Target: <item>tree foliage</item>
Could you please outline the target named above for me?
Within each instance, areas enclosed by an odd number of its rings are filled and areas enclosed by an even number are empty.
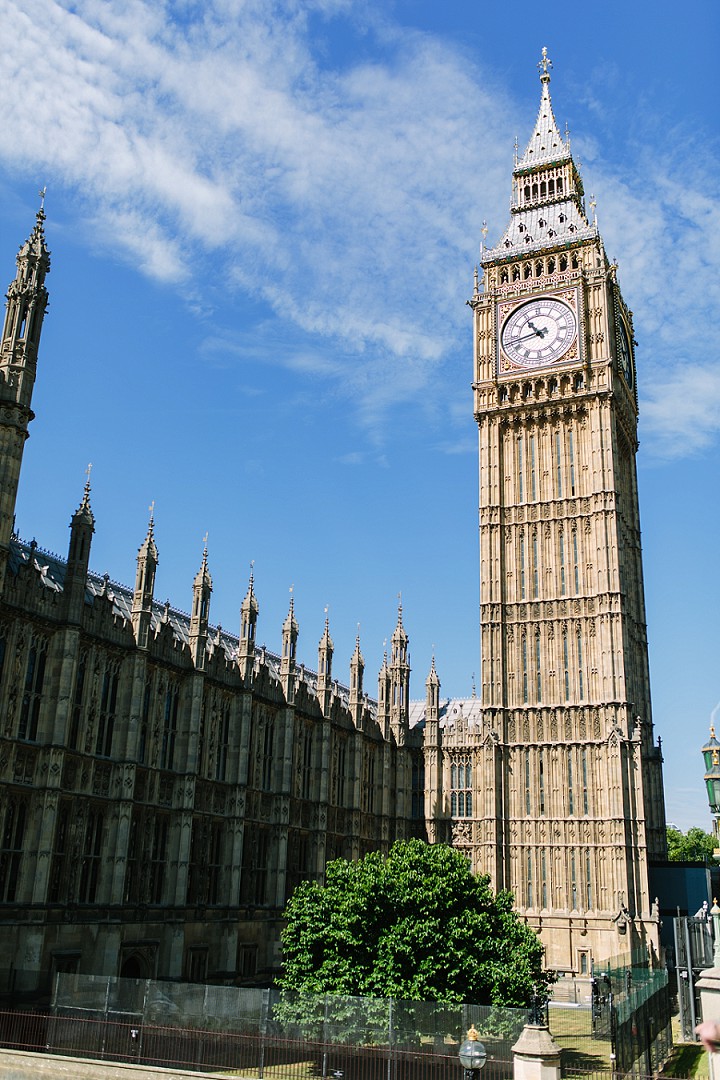
[[[691,827],[685,835],[677,828],[669,826],[667,830],[668,857],[670,861],[708,863],[712,864],[714,851],[717,846],[716,838],[699,827]]]
[[[467,857],[449,846],[412,840],[395,843],[386,857],[376,851],[355,862],[339,860],[327,864],[325,885],[306,881],[297,887],[284,912],[287,921],[283,936],[283,968],[279,983],[284,991],[312,995],[322,994],[490,1005],[525,1006],[536,991],[544,997],[555,976],[543,968],[544,949],[537,935],[515,915],[511,892],[492,893],[487,876],[473,875]]]

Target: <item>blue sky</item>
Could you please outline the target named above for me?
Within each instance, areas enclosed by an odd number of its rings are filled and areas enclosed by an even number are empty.
[[[696,0],[688,19],[670,2],[493,5],[415,0],[207,0],[199,2],[0,0],[1,36],[14,47],[0,51],[0,277],[12,280],[15,251],[32,226],[39,187],[47,184],[47,235],[53,258],[31,437],[27,443],[17,518],[20,535],[65,554],[69,519],[80,498],[87,461],[93,461],[94,569],[130,585],[151,499],[156,502],[157,596],[187,611],[206,530],[214,585],[211,619],[236,633],[251,560],[260,604],[259,639],[276,650],[292,584],[300,630],[299,657],[314,668],[327,604],[336,649],[335,674],[345,681],[358,623],[371,693],[401,591],[413,665],[412,696],[422,696],[434,646],[443,693],[468,696],[479,668],[476,437],[472,416],[470,296],[483,219],[493,244],[507,223],[514,140],[528,139],[540,99],[537,62],[544,44],[554,64],[551,91],[559,125],[568,124],[587,192],[596,195],[599,224],[635,320],[641,416],[639,468],[654,717],[666,751],[667,817],[683,827],[709,824],[699,751],[720,696],[718,617],[720,370],[716,327],[720,287],[717,41],[720,13],[716,0]]]

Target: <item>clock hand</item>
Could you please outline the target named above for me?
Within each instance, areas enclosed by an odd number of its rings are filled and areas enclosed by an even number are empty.
[[[537,336],[544,337],[548,331],[547,327],[543,329],[538,329],[532,322],[528,321],[528,326],[534,331]]]
[[[510,340],[509,344],[516,344],[539,336],[542,338],[547,331],[539,331],[534,329],[532,334],[529,334],[522,337]]]

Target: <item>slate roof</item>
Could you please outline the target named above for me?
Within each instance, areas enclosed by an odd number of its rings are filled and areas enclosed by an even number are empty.
[[[38,546],[13,537],[10,543],[8,570],[16,576],[22,565],[32,564],[39,575],[42,586],[58,593],[63,591],[67,563],[62,558]],[[112,602],[113,614],[131,623],[133,591],[126,586],[90,571],[86,583],[86,602],[91,605],[100,597],[105,596]],[[190,615],[164,603],[153,600],[151,628],[154,634],[163,623],[168,623],[177,639],[185,644],[189,643]],[[472,724],[481,722],[481,706],[478,698],[447,699],[441,709],[441,726],[452,725],[462,715]],[[218,647],[222,648],[228,661],[233,662],[238,656],[239,637],[213,626],[208,627],[208,651],[213,652]],[[256,661],[267,666],[272,677],[280,679],[281,656],[259,645],[256,649]],[[424,699],[409,702],[409,723],[410,729],[424,722],[426,704]],[[295,668],[297,677],[307,685],[312,694],[317,695],[317,672],[299,663]],[[337,680],[333,680],[333,689],[343,705],[348,708],[350,692],[349,688]],[[375,716],[377,711],[377,702],[369,697],[365,704]]]
[[[485,250],[482,261],[484,265],[505,257],[515,257],[519,254],[530,254],[548,247],[561,245],[564,241],[570,244],[582,240],[599,238],[599,231],[595,224],[590,225],[573,198],[559,202],[532,207],[513,214],[500,242],[493,248]]]

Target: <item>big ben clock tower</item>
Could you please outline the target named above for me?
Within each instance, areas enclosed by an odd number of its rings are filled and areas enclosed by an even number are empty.
[[[542,933],[549,967],[589,973],[590,963],[638,948],[657,948],[657,912],[648,886],[648,862],[666,855],[661,749],[653,743],[636,472],[637,405],[632,317],[620,293],[616,265],[608,261],[596,222],[587,217],[582,182],[567,139],[559,133],[550,101],[550,61],[544,48],[540,65],[541,97],[538,117],[525,153],[514,163],[511,220],[497,246],[485,249],[474,295],[474,410],[479,429],[479,481],[483,737],[478,752],[478,800],[472,853],[476,869],[490,873],[495,886],[512,889],[518,910]]]

